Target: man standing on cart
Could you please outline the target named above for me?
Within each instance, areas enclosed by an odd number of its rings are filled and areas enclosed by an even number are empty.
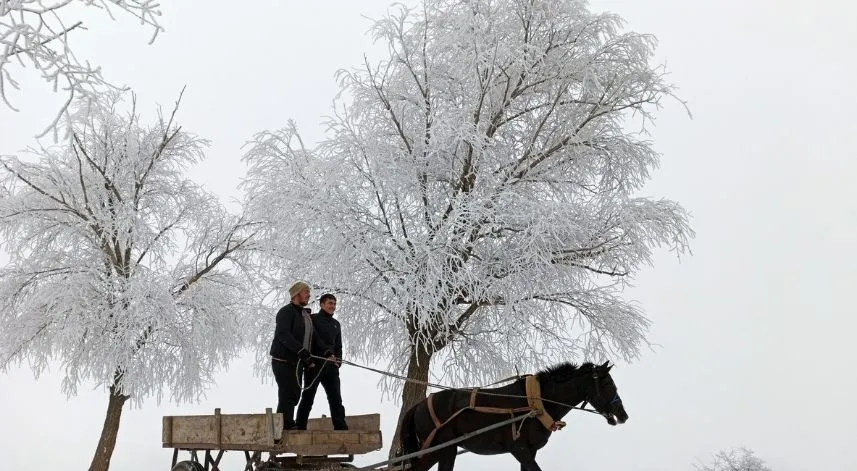
[[[311,357],[311,351],[321,352],[320,356],[331,357],[334,353],[333,348],[322,340],[314,328],[309,309],[305,307],[310,301],[310,288],[308,284],[299,280],[288,289],[292,301],[277,312],[275,331],[270,350],[273,374],[278,386],[278,399],[277,412],[284,415],[283,430],[296,430],[297,426],[294,419],[294,412],[301,395],[300,375],[302,370],[316,370],[315,363]]]
[[[320,311],[312,316],[313,325],[321,340],[318,344],[313,346],[312,354],[317,356],[326,357],[327,361],[319,362],[304,370],[304,388],[297,411],[297,428],[305,431],[319,383],[324,388],[329,405],[334,430],[348,430],[345,418],[345,412],[341,395],[339,369],[342,356],[342,341],[340,323],[334,317],[337,301],[333,294],[328,293],[321,296],[320,301]],[[326,346],[333,346],[333,356],[329,355]]]

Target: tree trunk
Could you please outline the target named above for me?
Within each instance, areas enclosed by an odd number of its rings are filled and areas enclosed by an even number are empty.
[[[389,458],[393,458],[398,454],[400,446],[400,441],[399,436],[401,428],[403,416],[412,406],[426,398],[427,384],[412,381],[408,381],[403,385],[402,396],[402,403],[399,415],[397,421],[397,428],[391,440]],[[407,376],[410,379],[424,382],[428,381],[430,367],[431,353],[427,352],[423,349],[412,346],[409,360]]]
[[[89,471],[108,471],[110,462],[115,446],[121,417],[122,409],[129,396],[117,394],[115,386],[111,386],[107,411],[101,435],[93,458],[90,466]]]

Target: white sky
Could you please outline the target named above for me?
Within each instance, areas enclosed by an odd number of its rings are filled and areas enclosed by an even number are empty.
[[[854,281],[857,193],[849,187],[857,173],[853,111],[857,101],[855,6],[846,1],[732,0],[705,3],[682,0],[595,0],[591,9],[615,11],[629,21],[629,28],[659,37],[658,62],[666,62],[694,116],[691,121],[676,102],[666,102],[652,134],[663,161],[647,192],[677,200],[693,213],[694,255],[679,261],[663,252],[626,295],[641,302],[654,324],[649,339],[658,346],[632,365],[621,364],[613,370],[631,418],[624,426],[608,427],[600,417],[571,413],[568,427],[555,435],[537,457],[543,469],[598,470],[690,470],[693,463],[724,447],[748,445],[775,470],[857,470],[857,456],[849,448],[857,434],[857,417],[850,402],[857,394],[855,347],[848,342],[856,326],[851,298]],[[77,36],[77,54],[103,66],[109,78],[133,86],[145,115],[154,117],[154,102],[169,107],[183,85],[189,85],[179,118],[185,128],[213,140],[206,162],[194,174],[227,199],[244,171],[240,146],[260,129],[280,127],[293,117],[310,141],[320,136],[319,117],[328,113],[336,87],[333,75],[338,68],[359,65],[372,46],[365,32],[369,22],[359,15],[381,16],[390,0],[318,2],[241,2],[209,0],[200,2],[165,2],[163,21],[167,31],[148,47],[149,31],[124,18],[114,23],[99,17]],[[84,469],[89,464],[104,418],[106,392],[86,390],[68,400],[61,394],[58,373],[35,380],[27,368],[0,375],[0,463],[10,470],[30,467]],[[234,363],[200,404],[146,404],[142,409],[125,411],[112,469],[132,471],[168,468],[172,451],[160,448],[161,416],[175,414],[262,412],[276,403],[276,387],[253,376],[248,357]],[[20,76],[25,92],[11,95],[22,112],[0,108],[0,153],[12,153],[31,143],[61,99],[33,74]],[[386,447],[392,434],[398,406],[379,397],[374,373],[344,368],[343,391],[347,413],[381,412]],[[462,469],[518,470],[512,456],[487,457],[464,455],[458,458]],[[362,465],[383,459],[387,450],[357,459]],[[321,390],[313,414],[328,413]],[[244,457],[237,453],[224,459],[240,470]]]

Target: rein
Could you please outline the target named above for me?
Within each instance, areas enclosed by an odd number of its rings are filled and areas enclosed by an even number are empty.
[[[371,371],[386,376],[439,389],[446,390],[468,391],[475,388],[460,388],[448,386],[410,378],[390,372],[366,366],[344,359],[339,359],[340,363]],[[589,400],[584,400],[581,406],[576,406],[553,400],[541,398],[541,401],[554,404],[574,410],[579,410],[604,416],[603,414],[594,409],[590,409],[584,408]],[[512,398],[527,399],[527,395],[521,395],[497,393],[479,391],[481,395]],[[479,389],[521,379],[521,375],[515,375],[474,389]],[[598,395],[597,373],[592,375],[595,380],[596,396]],[[621,401],[617,393],[609,404]],[[312,355],[310,357],[325,361],[331,361],[323,357]]]

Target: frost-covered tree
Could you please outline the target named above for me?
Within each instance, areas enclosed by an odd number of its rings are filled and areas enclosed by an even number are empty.
[[[715,454],[712,462],[708,465],[693,465],[697,471],[773,471],[765,463],[762,459],[758,458],[752,450],[742,447],[738,449],[722,450]]]
[[[622,287],[640,266],[651,262],[652,248],[662,245],[683,252],[692,234],[684,208],[672,201],[638,195],[659,158],[650,141],[625,126],[648,122],[663,98],[673,94],[662,70],[649,64],[655,42],[651,36],[620,32],[621,19],[613,14],[594,14],[579,0],[427,0],[415,11],[402,8],[374,24],[375,37],[388,44],[389,58],[340,74],[344,100],[329,121],[328,136],[314,148],[305,146],[294,125],[258,133],[248,152],[248,211],[268,224],[262,236],[276,280],[301,278],[340,294],[344,337],[355,360],[388,361],[390,369],[415,380],[402,386],[402,411],[425,397],[431,362],[440,363],[437,380],[460,385],[492,381],[523,363],[529,369],[552,361],[609,356],[630,360],[639,355],[649,323],[641,308],[622,298]],[[264,358],[266,335],[260,335],[260,360]],[[401,382],[384,383],[387,391],[396,390]]]
[[[58,364],[64,374],[62,389],[70,397],[83,383],[102,387],[109,393],[106,417],[90,470],[108,470],[124,404],[130,399],[136,406],[152,395],[160,402],[166,393],[178,402],[197,399],[216,371],[238,353],[242,345],[240,317],[252,303],[252,285],[235,256],[246,248],[250,228],[241,217],[228,213],[216,197],[184,176],[188,168],[202,159],[206,141],[181,129],[174,121],[175,111],[151,125],[143,125],[136,111],[122,112],[122,94],[113,94],[93,103],[73,104],[68,145],[32,149],[25,157],[0,157],[0,235],[11,262],[0,270],[0,370],[27,362],[37,376],[52,364]]]
[[[55,90],[62,88],[68,95],[67,100],[43,134],[52,129],[56,130],[62,116],[76,97],[92,100],[97,98],[98,90],[107,84],[99,68],[77,58],[68,40],[73,31],[84,29],[83,21],[69,19],[76,8],[78,14],[83,11],[81,7],[102,9],[112,17],[115,10],[136,17],[141,23],[153,27],[152,42],[162,28],[157,21],[161,13],[159,4],[153,0],[0,0],[0,99],[9,109],[16,110],[8,98],[9,87],[19,89],[19,83],[15,80],[13,65],[24,67],[31,64]]]

